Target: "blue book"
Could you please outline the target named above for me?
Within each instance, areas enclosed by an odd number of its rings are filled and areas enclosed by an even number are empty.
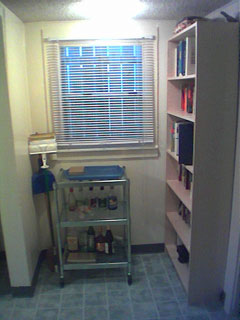
[[[185,76],[186,62],[186,41],[184,41],[186,40],[182,41],[182,47],[181,45],[182,52],[181,57],[181,61],[182,67],[181,65],[182,76]]]

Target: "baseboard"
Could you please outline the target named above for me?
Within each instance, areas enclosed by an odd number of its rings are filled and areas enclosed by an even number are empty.
[[[150,244],[132,245],[131,248],[131,252],[134,254],[140,254],[153,253],[157,253],[164,252],[164,247],[165,249],[164,243],[156,243],[154,244]]]
[[[31,286],[15,287],[11,287],[11,294],[15,297],[32,297],[34,294],[35,289],[38,279],[39,273],[42,263],[44,260],[46,256],[46,251],[48,250],[42,250],[39,255],[38,261],[35,270],[34,275],[32,280],[32,284]]]

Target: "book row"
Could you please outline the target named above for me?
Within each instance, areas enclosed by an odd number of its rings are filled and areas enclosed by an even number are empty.
[[[184,40],[180,41],[175,49],[175,74],[178,78],[178,76],[183,76],[190,75],[195,73],[195,38],[193,37],[188,37]]]

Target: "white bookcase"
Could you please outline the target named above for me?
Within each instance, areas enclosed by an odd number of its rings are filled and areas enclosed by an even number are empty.
[[[231,211],[234,162],[237,109],[238,69],[238,24],[232,23],[203,21],[197,22],[171,38],[168,43],[167,116],[166,188],[165,247],[188,294],[188,302],[192,304],[206,303],[218,300],[224,287],[224,280]],[[170,149],[172,123],[178,121],[192,122],[194,127],[193,152],[193,163],[184,167],[192,174],[193,179],[191,192],[185,189],[183,182],[178,180],[179,171],[178,156]],[[176,49],[180,41],[191,38],[190,42],[195,46],[195,61],[194,67],[186,49],[187,60],[191,65],[187,64],[185,76],[177,76],[176,69]],[[181,109],[181,90],[187,84],[194,84],[194,106],[192,114]],[[180,263],[178,259],[177,246],[180,242],[186,247],[190,257],[188,263]],[[180,201],[191,213],[191,223],[187,224],[179,214],[178,210]]]

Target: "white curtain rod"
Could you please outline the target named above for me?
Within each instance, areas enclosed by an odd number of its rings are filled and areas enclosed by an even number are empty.
[[[149,36],[151,37],[147,37],[131,38],[116,38],[118,39],[113,38],[109,38],[95,39],[91,38],[87,39],[64,39],[58,38],[60,39],[52,38],[44,38],[44,41],[49,42],[73,41],[105,41],[114,40],[119,41],[123,40],[123,41],[127,40],[131,41],[132,40],[155,40],[156,37],[154,36]]]

